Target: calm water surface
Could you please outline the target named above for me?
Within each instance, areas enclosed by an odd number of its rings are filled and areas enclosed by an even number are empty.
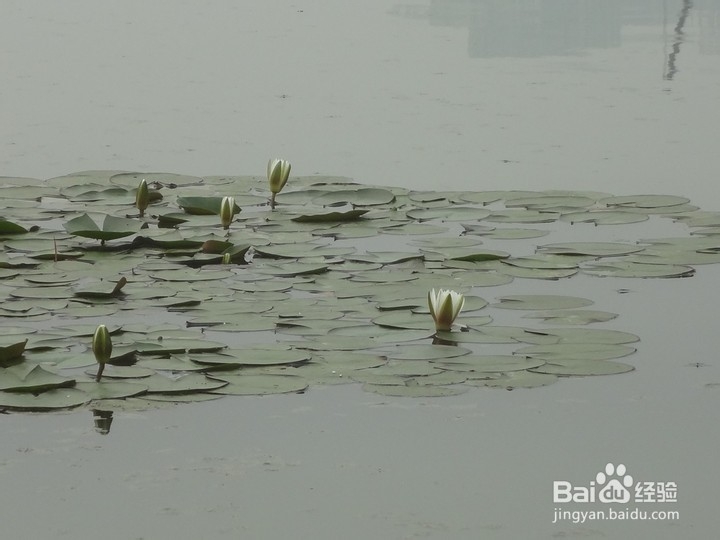
[[[290,158],[297,174],[339,174],[364,182],[424,189],[589,189],[617,193],[665,193],[689,196],[705,209],[720,210],[716,187],[720,161],[720,1],[606,0],[436,1],[412,3],[301,0],[293,2],[172,1],[66,2],[5,0],[0,21],[0,55],[4,73],[0,93],[0,175],[46,178],[89,168],[212,174],[262,174],[269,156]],[[42,416],[12,415],[0,418],[0,520],[9,538],[361,538],[506,539],[533,538],[703,539],[717,536],[718,390],[705,384],[720,382],[716,320],[718,269],[706,267],[687,280],[631,281],[576,278],[551,284],[519,280],[505,288],[482,291],[485,296],[544,292],[590,296],[598,309],[618,312],[621,328],[643,336],[639,352],[630,358],[638,371],[619,377],[575,379],[532,391],[479,391],[440,400],[384,399],[353,387],[314,388],[307,395],[220,401],[149,413],[117,415],[110,436],[97,435],[89,412]],[[636,479],[677,482],[679,521],[553,523],[552,481],[564,479],[586,486],[608,462],[624,463]]]

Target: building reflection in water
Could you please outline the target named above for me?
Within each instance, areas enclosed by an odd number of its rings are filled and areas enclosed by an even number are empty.
[[[617,47],[622,43],[623,27],[658,27],[658,39],[665,38],[665,78],[671,79],[678,70],[680,51],[688,33],[697,44],[700,54],[720,54],[720,0],[589,0],[431,0],[428,7],[416,4],[398,4],[392,11],[397,14],[414,18],[426,18],[432,25],[468,28],[468,54],[475,58],[494,58],[507,57],[524,58],[580,54],[588,50]],[[664,29],[664,36],[660,35],[660,28]]]

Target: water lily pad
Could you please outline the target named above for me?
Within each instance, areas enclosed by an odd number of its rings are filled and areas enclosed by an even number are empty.
[[[517,354],[534,357],[543,359],[547,362],[557,362],[563,360],[577,361],[582,360],[607,360],[624,357],[634,353],[636,349],[625,345],[609,344],[557,343],[559,344],[540,345],[536,345],[520,348],[514,352]]]
[[[554,360],[531,370],[532,371],[538,373],[552,374],[562,376],[582,376],[609,375],[625,373],[634,370],[634,366],[618,362],[599,360],[579,360],[563,359],[561,360]]]
[[[389,359],[400,360],[431,360],[444,359],[467,355],[471,353],[471,350],[462,347],[447,345],[400,345],[394,348],[385,350],[385,353]]]
[[[330,212],[302,214],[291,219],[292,221],[300,223],[316,223],[339,222],[345,222],[354,221],[362,218],[369,210],[363,209],[353,209],[353,210]]]
[[[74,388],[56,388],[37,395],[29,393],[7,392],[0,392],[0,409],[5,409],[29,411],[46,411],[60,409],[67,409],[79,406],[85,404],[91,399],[89,395],[82,391]]]
[[[140,231],[146,224],[142,221],[131,219],[119,218],[109,214],[104,217],[102,227],[98,226],[92,218],[87,214],[83,214],[65,223],[65,229],[71,234],[78,236],[104,241],[112,240],[130,236]]]
[[[587,255],[599,257],[618,256],[643,251],[644,247],[642,246],[621,243],[605,242],[569,242],[567,243],[550,244],[539,246],[538,250],[544,253],[549,253],[567,255]]]
[[[156,375],[142,379],[142,384],[148,386],[147,393],[168,394],[180,394],[216,391],[223,387],[228,383],[215,379],[209,379],[205,375],[188,373],[176,378],[171,378],[160,375]]]
[[[528,314],[523,316],[525,318],[532,318],[541,319],[545,322],[551,324],[559,324],[584,325],[596,322],[606,322],[617,317],[617,314],[603,311],[593,310],[577,310],[570,309],[566,310],[558,310]]]
[[[586,264],[582,266],[582,272],[590,275],[606,277],[637,278],[668,278],[689,277],[695,274],[695,269],[689,266],[664,264],[651,264],[617,261],[619,262],[607,262]]]
[[[667,195],[631,195],[629,196],[615,196],[602,199],[598,202],[611,207],[615,206],[645,208],[653,208],[675,206],[688,203],[689,199],[682,197]]]
[[[493,304],[493,307],[508,309],[537,310],[564,309],[582,307],[593,304],[592,300],[576,297],[568,296],[546,295],[509,295],[498,298],[500,304]]]
[[[568,213],[561,216],[559,220],[574,223],[591,223],[595,225],[621,225],[645,221],[649,219],[648,213],[642,213],[622,211],[600,210],[591,210],[593,211]]]
[[[71,387],[75,385],[75,380],[60,376],[48,371],[39,365],[32,366],[27,364],[23,364],[2,369],[0,369],[0,390],[8,392],[20,392],[38,394],[53,389]]]
[[[394,201],[395,197],[393,193],[387,189],[373,188],[348,189],[331,191],[312,199],[312,203],[321,206],[333,206],[347,203],[356,206],[370,206],[388,204]]]
[[[213,196],[182,196],[177,198],[177,204],[187,213],[193,215],[219,215],[223,197]],[[233,209],[233,214],[237,214],[242,210],[236,202]]]
[[[536,368],[545,364],[545,360],[517,355],[476,355],[472,354],[451,359],[435,360],[430,361],[437,367],[446,370],[452,371],[486,373],[495,373],[519,371],[525,370],[531,368]]]
[[[416,221],[421,222],[429,220],[454,221],[461,221],[471,219],[481,220],[487,217],[492,213],[489,210],[481,209],[475,207],[447,206],[449,207],[420,209],[411,210],[407,212],[407,217]]]
[[[244,366],[292,365],[298,365],[307,362],[313,357],[307,350],[272,348],[265,349],[259,348],[243,348],[241,349],[230,349],[224,350],[222,355],[217,355],[205,357],[198,357],[195,362],[212,365],[226,363],[231,363]]]
[[[212,392],[227,395],[260,395],[290,393],[303,393],[308,387],[308,383],[303,377],[291,375],[278,375],[274,374],[262,375],[254,375],[240,374],[238,375],[217,375],[217,380],[225,383],[224,387],[214,390]]]
[[[86,393],[91,400],[117,399],[137,396],[147,393],[148,386],[138,382],[122,382],[107,380],[105,378],[105,374],[103,374],[103,378],[100,382],[90,381],[80,381],[76,383],[76,388]]]
[[[10,340],[13,343],[4,344],[0,345],[0,367],[5,367],[17,362],[22,356],[25,350],[28,340],[27,338],[21,341],[16,341],[15,336]]]
[[[452,396],[462,394],[468,390],[461,386],[453,386],[449,387],[443,386],[406,384],[400,385],[391,385],[363,384],[363,390],[390,397],[414,397],[419,398],[442,397]]]
[[[485,386],[509,390],[513,390],[517,388],[533,388],[550,385],[557,381],[557,376],[552,374],[538,373],[527,371],[512,371],[492,378],[468,380],[466,384],[477,386]]]

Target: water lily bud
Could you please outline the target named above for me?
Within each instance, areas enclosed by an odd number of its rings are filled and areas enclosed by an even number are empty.
[[[450,331],[454,321],[462,309],[464,304],[464,296],[454,291],[441,289],[436,292],[433,288],[428,294],[428,305],[432,316],[435,322],[436,330],[441,331]]]
[[[92,343],[92,350],[99,367],[96,379],[98,381],[100,380],[105,364],[110,360],[112,352],[112,344],[109,332],[105,325],[99,325],[94,333]]]
[[[149,204],[149,192],[146,180],[142,179],[137,190],[136,199],[136,206],[138,209],[141,217],[144,216],[144,213]]]
[[[221,223],[224,229],[228,229],[233,220],[235,203],[234,198],[225,196],[222,200],[220,208],[220,217]]]
[[[268,162],[267,175],[271,193],[271,208],[274,209],[275,205],[275,197],[283,188],[287,182],[291,169],[291,165],[289,161],[275,158],[277,159],[272,159]]]
[[[223,253],[222,258],[222,264],[230,264],[231,262],[231,254],[229,253]]]

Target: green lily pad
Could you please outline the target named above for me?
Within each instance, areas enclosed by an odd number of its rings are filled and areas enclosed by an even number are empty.
[[[619,206],[626,207],[649,208],[668,207],[682,205],[688,203],[689,199],[682,197],[666,195],[633,195],[629,196],[615,196],[602,199],[598,202],[606,205],[610,207],[615,207]]]
[[[147,225],[141,221],[132,219],[120,218],[110,215],[105,216],[102,227],[98,226],[88,214],[84,214],[65,223],[65,229],[71,234],[82,237],[105,241],[126,237],[135,234]]]
[[[400,345],[394,348],[386,350],[386,354],[389,359],[400,360],[431,360],[444,359],[467,355],[473,351],[462,347],[447,345]]]
[[[504,373],[492,378],[469,380],[465,383],[474,386],[485,386],[509,390],[513,390],[519,388],[533,388],[550,385],[557,381],[557,376],[552,374],[538,373],[527,371],[515,371]]]
[[[624,357],[634,353],[636,349],[625,345],[609,344],[557,343],[559,344],[539,345],[535,345],[521,348],[515,351],[516,354],[539,358],[543,359],[547,362],[551,362],[556,363],[562,360],[578,361],[581,360],[607,360]]]
[[[226,382],[208,378],[204,375],[191,373],[187,373],[177,378],[171,378],[160,375],[156,375],[142,379],[142,384],[148,387],[147,393],[160,394],[181,394],[216,391],[225,386]]]
[[[27,337],[24,341],[17,341],[13,338],[14,343],[0,345],[0,367],[6,367],[18,361],[22,356],[25,350],[28,341]]]
[[[537,247],[540,252],[567,255],[587,255],[599,257],[618,256],[642,251],[646,248],[642,246],[619,243],[607,242],[567,242],[569,243],[549,244]]]
[[[577,360],[566,359],[562,360],[554,360],[531,370],[537,373],[552,374],[562,376],[582,376],[609,375],[625,373],[634,370],[634,366],[618,362],[599,360]]]
[[[390,397],[412,397],[419,398],[442,397],[452,396],[462,394],[468,390],[461,386],[444,387],[446,386],[404,384],[402,385],[383,385],[367,383],[363,385],[363,390]]]
[[[104,372],[103,378],[100,382],[90,381],[80,381],[76,383],[76,388],[86,393],[91,400],[117,399],[137,396],[145,394],[148,390],[148,386],[141,383],[133,382],[122,382],[106,380]]]
[[[593,304],[592,300],[576,297],[568,296],[546,295],[509,295],[498,298],[500,304],[493,304],[493,307],[508,309],[539,310],[564,309],[582,307]]]
[[[0,370],[0,390],[7,392],[21,392],[37,394],[53,389],[71,387],[75,385],[75,380],[59,376],[46,370],[38,365],[30,366],[24,364],[6,368]]]
[[[359,189],[331,191],[312,199],[312,203],[321,206],[334,206],[347,203],[356,206],[371,206],[388,204],[394,201],[395,197],[393,193],[387,189],[371,188],[361,188]]]
[[[596,322],[606,322],[616,318],[618,314],[603,311],[593,310],[580,310],[568,309],[566,310],[558,310],[534,313],[527,314],[522,317],[527,318],[532,318],[541,319],[545,322],[551,324],[559,324],[584,325]]]
[[[227,395],[260,395],[290,393],[303,393],[308,387],[308,382],[302,377],[291,375],[278,375],[274,374],[262,375],[217,375],[217,380],[226,383],[223,387],[212,392]]]
[[[196,215],[219,215],[223,197],[213,196],[182,196],[177,198],[177,203],[187,214]],[[233,210],[233,214],[238,214],[242,209],[235,203]]]
[[[300,223],[317,223],[340,222],[345,222],[354,221],[362,218],[369,210],[364,209],[355,209],[341,212],[310,213],[297,216],[291,219],[292,221]]]
[[[245,348],[241,349],[230,349],[224,350],[222,355],[211,356],[206,358],[199,356],[195,362],[212,365],[217,364],[222,364],[224,359],[229,363],[245,366],[291,365],[301,364],[309,361],[313,356],[306,350],[302,350],[275,348],[261,349],[263,348]]]
[[[7,392],[0,392],[0,409],[6,409],[24,411],[44,411],[73,408],[87,403],[91,399],[89,395],[82,391],[74,388],[56,388],[37,395],[29,393]]]
[[[28,232],[28,230],[20,225],[1,218],[0,219],[0,235],[6,235],[23,234]]]
[[[462,372],[495,373],[520,371],[532,368],[536,368],[545,364],[545,360],[517,355],[474,355],[472,354],[451,359],[435,360],[430,361],[437,367],[445,370]]]
[[[619,261],[617,262],[607,262],[586,264],[582,266],[582,272],[591,275],[605,277],[636,278],[670,278],[689,277],[695,274],[695,269],[689,266],[666,264],[651,264]]]

